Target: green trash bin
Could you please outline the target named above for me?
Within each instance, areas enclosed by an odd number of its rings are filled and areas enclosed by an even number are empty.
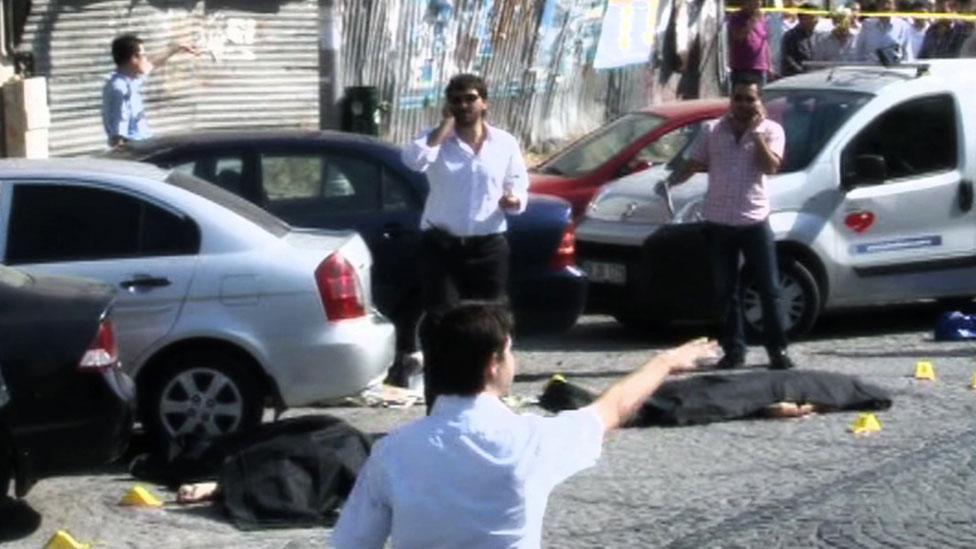
[[[379,92],[375,86],[356,86],[345,88],[341,129],[345,131],[370,135],[379,135],[381,115]]]

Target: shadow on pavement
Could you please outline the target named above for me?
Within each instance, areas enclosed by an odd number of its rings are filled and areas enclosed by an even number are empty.
[[[574,379],[583,378],[617,378],[632,373],[632,370],[599,370],[601,371],[583,372],[574,372],[568,375]],[[515,382],[533,382],[537,381],[548,380],[559,372],[555,371],[526,374],[517,374],[515,377]]]
[[[667,326],[637,330],[624,326],[608,316],[585,316],[570,330],[561,334],[538,335],[519,337],[516,343],[516,348],[523,351],[621,351],[646,349],[673,345],[711,333],[710,327],[702,325],[685,325]],[[813,330],[798,341],[814,341],[828,339],[867,337],[910,332],[932,332],[940,315],[948,309],[934,302],[914,304],[856,309],[828,314],[820,318]]]
[[[812,340],[872,336],[920,331],[932,333],[940,315],[948,310],[945,306],[934,303],[920,303],[914,304],[868,308],[832,313],[821,318],[812,331],[803,339]]]
[[[0,500],[0,543],[4,542],[13,541],[27,537],[34,533],[39,528],[41,521],[41,515],[31,507],[26,501],[13,499],[3,495]]]
[[[939,351],[925,350],[893,351],[874,352],[822,351],[815,352],[816,355],[846,358],[953,358],[967,358],[973,356],[973,349],[948,349]]]
[[[692,339],[706,334],[706,328],[699,326],[665,326],[644,330],[637,330],[624,326],[608,316],[585,316],[569,331],[559,334],[534,335],[518,337],[515,345],[518,350],[527,351],[596,351],[600,352],[638,350],[671,345],[676,342]]]

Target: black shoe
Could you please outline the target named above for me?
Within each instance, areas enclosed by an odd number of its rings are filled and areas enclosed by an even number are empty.
[[[745,364],[744,358],[739,356],[725,354],[715,365],[715,369],[720,370],[726,370],[742,368]]]
[[[785,349],[775,351],[771,351],[769,354],[770,363],[769,364],[769,369],[774,370],[785,370],[794,368],[795,365],[787,353]]]

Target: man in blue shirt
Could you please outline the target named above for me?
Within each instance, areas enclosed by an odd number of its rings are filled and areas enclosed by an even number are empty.
[[[171,44],[165,52],[151,59],[147,56],[142,40],[133,34],[118,36],[112,43],[112,55],[117,69],[107,80],[103,88],[102,107],[102,119],[109,146],[118,146],[128,141],[146,139],[153,136],[146,115],[142,89],[144,79],[154,67],[163,65],[173,55],[183,51],[197,54],[196,50],[190,46],[182,44]]]
[[[344,507],[330,542],[337,549],[382,549],[389,538],[397,549],[436,548],[541,547],[544,514],[550,492],[561,482],[598,462],[605,433],[626,424],[672,371],[696,367],[700,361],[716,357],[717,343],[702,339],[657,354],[638,369],[612,385],[590,405],[550,417],[512,412],[500,399],[510,393],[516,371],[511,336],[513,326],[508,309],[496,303],[464,303],[439,316],[428,316],[421,331],[426,364],[441,393],[430,415],[398,428],[375,444]]]

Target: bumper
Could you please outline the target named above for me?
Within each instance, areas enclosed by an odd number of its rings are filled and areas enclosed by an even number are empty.
[[[79,374],[78,390],[76,394],[85,396],[63,407],[64,412],[57,418],[27,426],[13,426],[12,431],[16,449],[17,495],[23,496],[36,480],[57,474],[69,473],[106,464],[119,458],[128,447],[133,427],[135,404],[134,384],[129,376],[119,371],[110,371],[100,374]]]
[[[592,270],[591,265],[620,266],[625,270],[625,276],[591,276],[587,307],[589,312],[629,316],[652,316],[663,321],[677,321],[696,322],[707,321],[714,317],[714,300],[703,225],[678,225],[663,227],[649,236],[639,245],[625,245],[609,244],[588,240],[577,240],[578,263]]]
[[[290,365],[277,371],[279,389],[285,406],[299,406],[321,401],[357,394],[383,376],[393,362],[395,351],[395,331],[393,325],[381,315],[374,314],[363,318],[332,323],[314,340],[279,347],[296,350],[287,356],[271,357],[272,362]]]
[[[536,333],[557,333],[565,331],[573,326],[585,309],[588,284],[585,274],[577,268],[568,267],[557,271],[532,273],[511,281],[509,293],[518,330]]]

